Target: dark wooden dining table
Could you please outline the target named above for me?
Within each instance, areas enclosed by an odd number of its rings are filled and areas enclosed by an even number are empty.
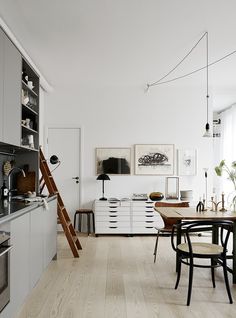
[[[196,208],[192,207],[187,208],[171,207],[155,207],[155,209],[162,217],[170,220],[175,218],[179,222],[186,220],[202,220],[206,219],[211,220],[230,220],[234,222],[233,233],[233,242],[232,240],[233,245],[232,266],[230,269],[228,266],[228,271],[232,274],[233,280],[233,284],[236,284],[236,212],[228,211],[223,212],[219,211],[215,212],[215,211],[208,210],[200,212],[196,212]],[[218,243],[219,239],[219,234],[217,230],[212,230],[212,243]],[[177,231],[177,244],[181,244],[181,233]],[[177,267],[177,262],[176,265]]]

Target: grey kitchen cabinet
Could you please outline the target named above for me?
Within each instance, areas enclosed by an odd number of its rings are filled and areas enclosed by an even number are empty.
[[[0,133],[0,141],[6,143],[13,145],[20,146],[21,126],[21,80],[22,58],[20,53],[14,45],[9,39],[4,32],[0,28],[0,69],[1,73],[0,78],[0,109],[1,117],[0,122],[2,127],[2,131]]]
[[[4,140],[3,139],[3,127],[2,123],[3,117],[3,70],[4,64],[3,60],[4,52],[3,46],[4,40],[3,32],[2,32],[0,28],[0,141]]]
[[[43,222],[43,242],[44,246],[43,251],[44,251],[43,260],[43,264],[44,270],[55,256],[56,256],[57,252],[57,200],[52,200],[47,203],[49,204],[48,205],[49,209],[47,209],[43,208],[43,215],[44,213]]]
[[[43,215],[44,217],[43,211],[43,207],[41,206],[30,212],[30,261],[29,259],[30,265],[30,289],[32,289],[35,285],[39,279],[43,271]]]
[[[13,314],[8,317],[14,317],[13,312],[19,309],[22,304],[26,298],[30,290],[29,271],[30,273],[30,250],[29,246],[30,238],[30,213],[27,213],[11,221],[11,243],[13,247],[11,252],[10,273],[10,291],[11,293],[10,308]]]

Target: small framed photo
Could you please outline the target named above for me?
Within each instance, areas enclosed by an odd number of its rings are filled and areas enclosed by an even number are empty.
[[[145,144],[141,145],[137,144],[135,147],[135,174],[140,175],[174,175],[174,144],[152,144],[148,145]]]
[[[179,178],[177,177],[167,177],[166,180],[166,187],[165,196],[167,200],[170,199],[178,199],[179,197]]]
[[[179,149],[178,152],[178,175],[183,176],[187,176],[196,175],[197,165],[197,150],[195,149]]]
[[[96,174],[98,175],[103,173],[111,175],[130,175],[131,173],[131,148],[96,148]]]

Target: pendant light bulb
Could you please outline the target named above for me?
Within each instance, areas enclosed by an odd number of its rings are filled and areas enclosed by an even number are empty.
[[[203,137],[212,137],[212,135],[210,131],[210,127],[209,123],[206,123],[205,130],[205,134],[204,132]]]

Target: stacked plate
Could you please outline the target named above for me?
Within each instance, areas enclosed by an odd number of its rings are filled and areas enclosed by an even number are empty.
[[[180,193],[181,197],[179,198],[183,201],[192,201],[193,199],[193,191],[191,190],[181,190]]]

